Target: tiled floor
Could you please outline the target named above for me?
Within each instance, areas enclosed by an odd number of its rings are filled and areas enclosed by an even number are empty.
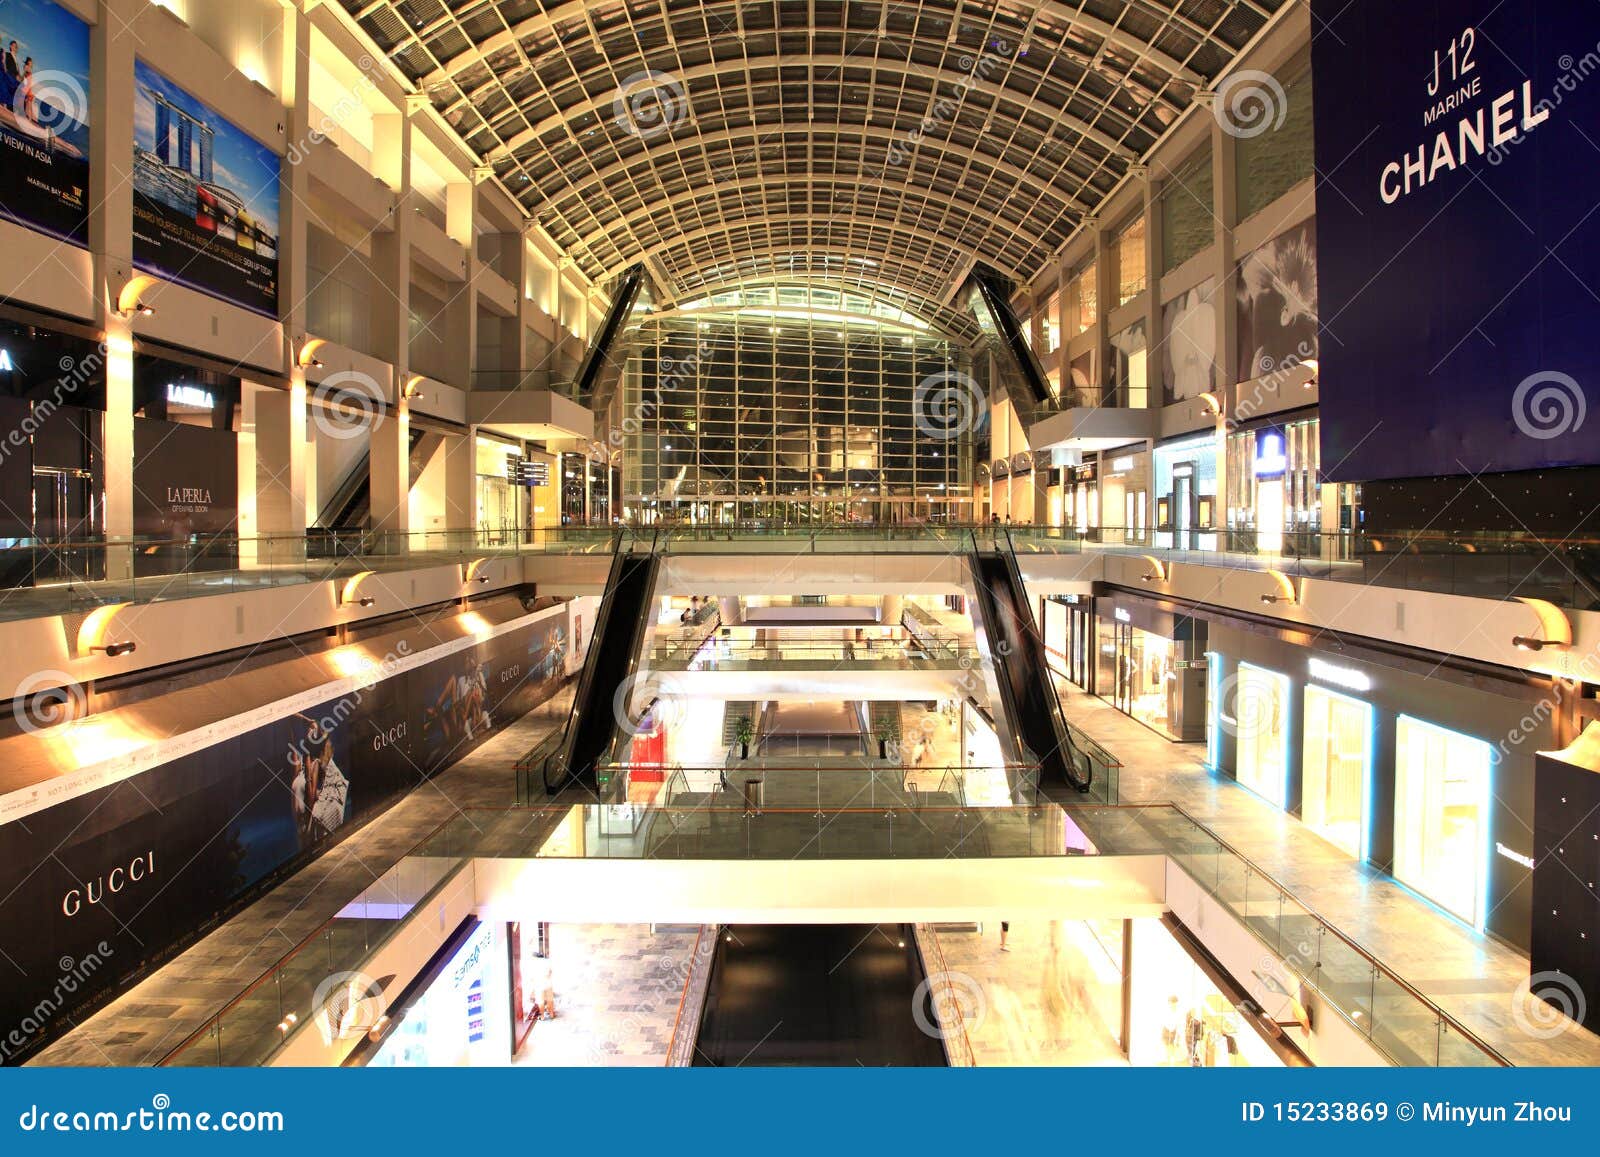
[[[558,1016],[536,1022],[513,1063],[539,1067],[660,1066],[665,1064],[698,933],[694,931],[652,931],[648,925],[552,924],[550,966]]]
[[[468,807],[504,807],[514,802],[512,763],[566,717],[571,701],[570,688],[496,734],[447,771],[415,789],[401,801],[77,1026],[34,1058],[33,1063],[51,1065],[149,1065],[157,1062],[274,962],[303,941],[440,825]]]
[[[1120,1020],[1121,972],[1095,940],[1090,924],[1075,922],[1011,922],[1007,951],[1002,952],[998,926],[974,932],[919,930],[925,960],[931,970],[942,964],[951,993],[964,1015],[965,1029],[977,1066],[1093,1066],[1126,1064],[1116,1039]],[[937,953],[929,952],[928,934],[937,938]],[[1112,922],[1111,934],[1121,938],[1120,924]]]
[[[1534,1036],[1518,1026],[1516,1018],[1531,1010],[1536,1025],[1544,1023],[1546,1005],[1531,1008],[1517,987],[1529,977],[1526,955],[1479,934],[1425,902],[1387,876],[1361,864],[1312,833],[1297,820],[1205,767],[1203,744],[1176,744],[1062,680],[1056,681],[1063,705],[1072,720],[1120,759],[1122,802],[1171,801],[1257,864],[1296,897],[1459,1020],[1516,1065],[1600,1065],[1600,1038],[1567,1021],[1566,1031]],[[1069,793],[1052,793],[1069,803]]]

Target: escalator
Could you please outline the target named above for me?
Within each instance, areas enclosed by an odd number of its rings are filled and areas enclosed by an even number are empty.
[[[1018,416],[1028,416],[1039,406],[1049,402],[1052,396],[1046,376],[1009,304],[1010,288],[1005,279],[993,271],[980,266],[970,275],[966,284],[966,301],[983,335],[981,344],[993,355],[999,378]]]
[[[1088,792],[1093,774],[1089,760],[1073,745],[1054,686],[1043,641],[1029,607],[1023,583],[1013,553],[997,546],[975,549],[971,560],[979,614],[988,642],[1004,710],[1010,721],[1010,732],[1028,750],[1012,752],[1012,758],[1023,763],[1038,763],[1041,779],[1067,783],[1081,792]]]
[[[557,759],[561,783],[546,782],[553,789],[575,780],[594,787],[596,764],[615,735],[618,725],[614,709],[617,693],[632,672],[648,629],[653,605],[651,598],[659,567],[658,556],[652,551],[636,551],[623,544],[615,553],[582,674],[565,729],[565,740]]]
[[[370,449],[360,454],[319,514],[316,530],[359,530],[367,528],[370,514]],[[414,486],[431,459],[443,443],[444,435],[413,426],[409,432],[408,477],[410,486]]]
[[[631,355],[640,320],[636,315],[642,305],[648,307],[648,288],[643,265],[634,265],[621,273],[612,296],[612,303],[578,370],[576,388],[578,400],[596,414],[605,414],[610,407],[618,382]]]
[[[936,1024],[923,964],[910,925],[735,925],[725,927],[717,944],[696,1045],[695,1064],[702,1067],[763,1066],[883,1066],[938,1067],[948,1063],[941,1040],[918,1026]]]

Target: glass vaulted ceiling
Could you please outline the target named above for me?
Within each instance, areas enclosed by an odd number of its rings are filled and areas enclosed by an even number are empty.
[[[790,0],[342,0],[349,12],[585,272],[600,279],[642,259],[668,302],[758,281],[826,283],[870,294],[876,284],[896,287],[912,311],[953,329],[969,328],[947,304],[975,259],[1020,279],[1036,269],[1285,0],[941,0],[873,2]]]

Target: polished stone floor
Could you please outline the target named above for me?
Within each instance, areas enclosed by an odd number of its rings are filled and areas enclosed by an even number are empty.
[[[535,1021],[513,1063],[520,1065],[544,1067],[665,1066],[680,1005],[683,999],[698,934],[696,930],[652,930],[649,925],[555,924],[550,927],[549,970],[558,1014],[554,1019]],[[535,981],[542,986],[545,978],[535,975]]]
[[[1121,921],[1111,921],[1103,928],[1084,922],[1012,922],[1007,940],[1009,951],[1002,951],[998,924],[970,932],[919,926],[925,964],[931,971],[943,967],[949,990],[962,1011],[965,1031],[977,1066],[1077,1066],[1126,1065],[1116,1034],[1120,1031],[1121,971],[1096,934],[1107,936],[1112,949],[1120,954]]]
[[[1064,709],[1076,724],[1121,760],[1121,798],[1124,803],[1169,801],[1178,805],[1278,881],[1284,888],[1478,1035],[1513,1063],[1520,1065],[1600,1065],[1600,1038],[1568,1021],[1546,1030],[1547,1005],[1530,1005],[1525,986],[1529,972],[1528,956],[1449,917],[1384,874],[1359,863],[1285,813],[1204,765],[1204,745],[1173,743],[1103,701],[1057,679]],[[1058,788],[1050,793],[1062,803],[1071,803],[1072,793]],[[1518,1020],[1535,1025],[1531,1034]]]

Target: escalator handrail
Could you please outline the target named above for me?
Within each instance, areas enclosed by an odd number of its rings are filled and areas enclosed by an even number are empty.
[[[1022,629],[1033,635],[1043,662],[1039,674],[1047,696],[1053,727],[1066,757],[1067,777],[1070,785],[1080,792],[1089,792],[1093,782],[1093,761],[1080,753],[1074,740],[1046,657],[1044,642],[1030,611],[1028,617],[1021,625]],[[1006,542],[1006,563],[1019,591],[1025,593],[1010,529],[1005,527],[1003,531]],[[1080,765],[1085,769],[1085,777],[1080,781],[1073,773]]]
[[[602,608],[591,636],[592,657],[598,662],[600,648],[595,645],[610,635],[610,619],[616,608],[615,591],[620,586],[625,569],[635,556],[643,555],[639,565],[648,566],[658,558],[659,529],[652,529],[647,551],[635,549],[640,540],[638,532],[623,528],[617,531],[613,566],[616,582],[608,581],[608,589],[602,599]],[[564,758],[570,775],[574,754],[573,749],[583,722],[583,712],[578,705],[581,700],[586,708],[594,706],[587,701],[592,695],[593,667],[586,660],[584,676],[579,689],[580,699],[575,697],[572,712],[569,716],[569,734],[565,744]],[[643,647],[631,644],[627,649],[626,664],[619,686],[626,686],[635,675]],[[651,605],[650,591],[646,589],[639,612],[647,616]],[[632,644],[642,643],[642,638],[633,638]],[[646,581],[654,582],[654,574]],[[601,765],[598,759],[593,767]]]
[[[1080,792],[1088,792],[1092,783],[1093,771],[1091,763],[1077,759],[1078,752],[1072,741],[1055,687],[1046,667],[1037,675],[1044,683],[1046,710],[1068,784]],[[1007,581],[1021,601],[1017,606],[1018,630],[1033,635],[1042,656],[1043,646],[1030,613],[1009,530],[994,526],[989,537],[993,544],[990,553],[998,557],[1007,572]],[[998,627],[995,619],[999,611],[992,592],[979,591],[978,602],[991,642],[991,658],[998,669],[1006,663],[1005,657],[995,653],[994,644]],[[997,670],[996,682],[1013,723],[1021,718],[1022,705],[1016,703],[1010,680],[1004,673]],[[984,554],[975,528],[971,533],[974,559]],[[1076,773],[1080,764],[1086,765],[1086,778],[1080,779]],[[1019,734],[1016,739],[1020,751],[1029,749]],[[974,578],[982,585],[981,568],[975,568]],[[1043,753],[1031,752],[1037,761]]]
[[[613,577],[619,579],[624,531],[619,528],[612,535],[613,559],[606,591],[602,593],[599,610],[590,637],[589,653],[585,660],[566,720],[561,730],[562,739],[555,749],[545,760],[540,770],[545,780],[546,790],[550,789],[549,771],[551,760],[559,761],[564,786],[570,766],[571,746],[576,734],[576,723],[581,713],[580,707],[592,685],[599,651],[594,642],[602,638],[609,616],[611,605],[606,596],[610,591]]]

